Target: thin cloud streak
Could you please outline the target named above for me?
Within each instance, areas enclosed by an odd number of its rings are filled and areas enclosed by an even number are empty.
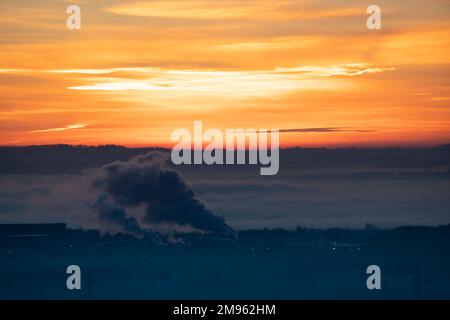
[[[279,68],[275,69],[276,72],[285,73],[298,73],[309,76],[325,77],[338,76],[358,76],[366,74],[378,73],[388,71],[394,71],[397,69],[393,67],[375,67],[367,65],[368,64],[360,64],[334,65],[325,67],[315,66],[305,66],[289,68]]]
[[[167,18],[176,19],[213,20],[238,20],[243,19],[247,20],[284,21],[296,19],[315,19],[349,17],[356,17],[361,14],[361,8],[356,6],[348,6],[337,8],[332,8],[326,9],[322,7],[314,8],[292,0],[276,1],[272,2],[268,1],[253,0],[248,0],[245,2],[234,1],[220,2],[192,0],[172,1],[133,2],[124,4],[116,4],[106,9],[107,12],[119,15],[130,16]]]
[[[343,127],[325,127],[321,128],[302,128],[284,129],[280,129],[279,132],[282,133],[327,133],[346,132],[358,132],[362,133],[367,132],[376,132],[376,130],[360,129],[355,129]]]
[[[54,128],[45,129],[39,130],[35,130],[29,132],[31,133],[42,133],[55,132],[59,132],[68,130],[85,128],[87,126],[84,124],[72,124],[64,127]]]

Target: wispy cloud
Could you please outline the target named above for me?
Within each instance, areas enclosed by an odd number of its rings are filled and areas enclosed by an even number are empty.
[[[369,132],[375,132],[375,130],[361,129],[357,129],[342,127],[322,127],[318,128],[302,128],[284,129],[280,129],[279,132],[282,133],[327,133],[346,132],[362,132],[360,133]]]
[[[89,69],[66,69],[44,70],[49,73],[62,74],[78,74],[95,75],[110,74],[118,72],[131,72],[138,73],[151,72],[159,69],[158,68],[144,67],[120,67],[116,68],[111,68]]]
[[[117,73],[121,73],[130,75],[135,74],[147,74],[151,76],[171,75],[188,76],[197,76],[201,75],[210,76],[242,76],[268,74],[276,74],[280,75],[289,74],[296,74],[313,77],[350,76],[356,76],[397,70],[393,67],[386,67],[374,66],[367,63],[351,63],[347,64],[316,66],[311,66],[281,67],[269,70],[237,71],[225,71],[209,69],[166,69],[154,67],[127,67],[105,68],[77,69],[53,69],[49,70],[10,68],[12,69],[0,69],[0,73],[37,73],[42,72],[56,74],[69,74],[92,75],[105,75]]]
[[[361,15],[362,10],[358,6],[354,7],[346,6],[338,8],[333,8],[315,7],[293,0],[262,1],[258,0],[236,1],[226,1],[176,0],[168,1],[163,1],[120,3],[108,8],[107,11],[116,14],[132,16],[169,18],[206,20],[247,19],[255,20],[259,19],[272,20],[287,20],[299,18],[306,19],[314,19],[338,17],[348,17]]]
[[[84,124],[73,124],[63,127],[54,128],[35,130],[29,132],[31,133],[42,133],[57,132],[75,129],[79,129],[84,128],[87,126]]]
[[[275,69],[276,72],[285,73],[299,73],[304,75],[313,76],[323,77],[340,76],[358,76],[366,74],[378,73],[388,71],[392,71],[397,70],[393,67],[379,67],[371,66],[367,64],[363,63],[357,63],[353,64],[334,65],[322,67],[324,66],[304,66],[288,68],[279,68]]]
[[[207,70],[175,70],[153,69],[147,71],[142,79],[136,79],[132,74],[113,77],[95,77],[86,79],[86,84],[68,87],[72,90],[111,91],[126,91],[130,90],[158,92],[169,92],[174,95],[193,96],[203,96],[216,95],[236,98],[266,96],[274,96],[298,90],[307,90],[322,89],[333,90],[339,88],[340,84],[318,79],[310,79],[294,74],[280,74],[272,70],[266,71],[229,71]]]
[[[183,70],[140,67],[97,69],[52,70],[53,73],[75,73],[89,75],[104,75],[122,72],[114,77],[92,77],[84,80],[88,83],[68,87],[72,90],[105,91],[127,91],[131,90],[156,92],[160,91],[177,93],[181,94],[206,95],[213,94],[239,98],[257,96],[272,96],[299,90],[337,90],[346,85],[342,82],[322,79],[326,77],[339,76],[356,76],[394,70],[394,68],[379,67],[356,63],[347,65],[331,66],[303,66],[292,68],[280,68],[268,70],[240,71],[205,70]],[[140,74],[139,79],[136,79],[136,73]]]
[[[88,85],[76,86],[69,87],[69,89],[74,90],[102,91],[123,91],[136,90],[141,91],[161,89],[156,86],[148,84],[143,81],[139,82],[139,81],[115,81],[111,79],[111,81],[100,83],[96,83],[92,85]]]
[[[27,69],[15,68],[17,69],[13,68],[0,68],[0,73],[22,73],[29,72],[32,70]]]

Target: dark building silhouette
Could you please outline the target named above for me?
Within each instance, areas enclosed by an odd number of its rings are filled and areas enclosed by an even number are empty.
[[[64,234],[66,231],[66,223],[47,223],[45,224],[0,224],[0,237],[20,237],[43,236],[55,236]]]

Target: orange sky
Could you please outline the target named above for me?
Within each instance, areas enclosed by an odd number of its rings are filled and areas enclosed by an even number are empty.
[[[443,0],[376,1],[382,10],[382,30],[369,31],[366,27],[366,7],[373,2],[357,1],[249,0],[245,1],[207,0],[122,1],[39,1],[5,0],[0,3],[0,145],[17,145],[65,143],[76,144],[172,145],[169,134],[178,127],[193,130],[193,120],[202,120],[205,128],[307,129],[302,132],[282,133],[280,139],[282,146],[338,146],[433,145],[450,142],[450,99],[449,88],[450,66],[450,2]],[[66,29],[66,6],[77,2],[81,8],[82,29],[73,31]],[[323,128],[320,132],[307,128]]]

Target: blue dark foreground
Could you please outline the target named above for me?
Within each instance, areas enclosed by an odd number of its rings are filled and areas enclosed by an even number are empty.
[[[222,238],[218,236],[195,234],[179,235],[184,241],[175,243],[155,244],[152,239],[139,239],[128,236],[101,236],[95,231],[62,230],[62,225],[44,227],[48,234],[19,235],[4,231],[0,244],[1,259],[0,272],[0,299],[276,299],[450,299],[450,257],[448,247],[450,240],[450,226],[434,227],[405,227],[389,230],[370,229],[358,230],[331,229],[321,230],[299,228],[295,231],[275,230],[259,230],[239,231],[235,239]],[[66,270],[69,265],[77,265],[80,269],[80,289],[69,290],[66,284],[68,277]],[[369,290],[367,286],[368,275],[366,271],[369,265],[379,265],[381,289]]]

